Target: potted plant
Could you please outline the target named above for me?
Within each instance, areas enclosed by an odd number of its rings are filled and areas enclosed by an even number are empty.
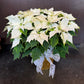
[[[70,53],[68,51],[69,46],[70,46],[76,49],[75,45],[73,43],[73,37],[75,34],[75,30],[76,32],[79,28],[79,27],[75,22],[76,18],[73,17],[72,14],[68,14],[61,11],[54,11],[53,8],[47,9],[43,9],[37,8],[39,9],[34,8],[36,9],[32,9],[25,11],[20,11],[15,15],[11,15],[5,18],[10,22],[8,22],[6,28],[5,26],[5,30],[7,30],[7,36],[11,35],[11,39],[10,37],[12,43],[12,47],[11,47],[13,51],[14,59],[14,60],[25,57],[25,56],[29,56],[33,59],[30,61],[36,65],[36,70],[39,74],[39,71],[42,75],[43,74],[42,70],[47,69],[49,69],[49,76],[52,76],[53,79],[55,72],[55,65],[53,64],[53,60],[57,62],[59,61],[61,57],[64,58],[65,58],[66,53]]]

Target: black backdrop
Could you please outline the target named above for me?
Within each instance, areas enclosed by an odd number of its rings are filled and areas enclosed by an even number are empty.
[[[74,38],[74,42],[75,44],[84,43],[84,36],[83,38],[84,32],[83,24],[84,22],[84,0],[0,0],[0,36],[4,39],[4,43],[7,44],[9,44],[9,39],[6,39],[6,31],[5,33],[1,33],[5,26],[7,21],[6,22],[5,17],[12,14],[16,14],[19,10],[26,10],[32,8],[49,8],[54,7],[55,10],[61,10],[68,13],[72,13],[74,17],[75,16],[77,19],[77,21],[76,21],[79,25],[81,29],[79,31],[78,36],[75,36]]]

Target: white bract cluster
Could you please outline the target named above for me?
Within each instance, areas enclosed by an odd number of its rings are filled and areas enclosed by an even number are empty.
[[[5,18],[9,20],[8,25],[7,27],[6,25],[6,29],[7,29],[9,33],[11,30],[11,39],[14,39],[13,43],[12,48],[19,44],[21,32],[20,33],[19,29],[25,30],[23,29],[31,30],[32,30],[32,31],[28,37],[27,38],[27,42],[31,42],[30,41],[35,39],[36,40],[41,44],[43,44],[44,40],[49,41],[47,40],[56,34],[56,33],[60,33],[61,39],[62,39],[64,44],[66,43],[66,40],[71,41],[69,42],[73,43],[72,38],[72,36],[67,32],[70,31],[75,31],[75,29],[79,29],[79,27],[74,21],[76,18],[73,17],[72,14],[68,14],[61,11],[54,11],[52,7],[51,9],[31,9],[27,11],[18,11],[20,12],[16,15],[11,15]],[[53,28],[53,30],[49,32],[49,35],[46,35],[46,31],[50,30],[51,29]],[[39,30],[43,29],[42,30],[42,31]],[[40,31],[39,33],[37,32]],[[35,25],[32,25],[33,24]]]
[[[48,42],[50,38],[51,38],[56,34],[58,33],[60,36],[64,45],[66,44],[66,41],[70,41],[68,42],[73,43],[72,35],[68,32],[71,31],[75,32],[75,29],[79,29],[79,27],[74,21],[77,19],[73,17],[72,14],[68,14],[61,11],[54,11],[54,9],[53,8],[47,9],[40,9],[40,8],[38,9],[34,8],[36,9],[31,9],[27,11],[19,11],[17,15],[11,15],[5,18],[9,20],[8,25],[9,26],[6,26],[5,30],[7,30],[7,33],[11,32],[11,39],[13,39],[12,48],[13,48],[19,44],[21,39],[23,38],[21,38],[22,32],[21,33],[20,28],[23,32],[26,28],[27,31],[31,31],[29,35],[27,36],[26,41],[26,42],[30,42],[29,43],[33,40],[34,40],[38,41],[42,46],[44,41]],[[42,71],[41,70],[44,59],[45,56],[46,58],[50,64],[50,71],[49,76],[54,76],[55,69],[55,65],[53,65],[53,64],[50,60],[50,58],[54,59],[55,61],[59,61],[60,57],[59,54],[53,55],[51,50],[46,50],[48,51],[45,51],[43,55],[38,59],[34,61],[34,63],[37,67],[37,72],[40,72],[42,75]],[[48,31],[48,35],[47,33]]]

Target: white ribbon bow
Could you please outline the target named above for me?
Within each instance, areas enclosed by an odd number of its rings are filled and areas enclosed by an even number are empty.
[[[41,57],[40,55],[40,58],[34,61],[34,63],[36,66],[36,70],[37,72],[42,74],[43,76],[42,68],[45,57],[46,59],[50,64],[49,75],[50,77],[51,75],[53,79],[55,72],[55,66],[51,60],[50,58],[51,58],[57,62],[59,62],[60,58],[60,55],[58,54],[53,55],[52,52],[52,48],[51,46],[49,50],[48,48],[48,50],[44,52],[44,55],[43,53]]]

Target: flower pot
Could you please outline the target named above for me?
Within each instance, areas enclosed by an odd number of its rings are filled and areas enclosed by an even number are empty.
[[[46,59],[46,57],[43,63],[42,70],[48,70],[50,68],[50,64]],[[53,59],[51,58],[52,63],[53,61]]]

